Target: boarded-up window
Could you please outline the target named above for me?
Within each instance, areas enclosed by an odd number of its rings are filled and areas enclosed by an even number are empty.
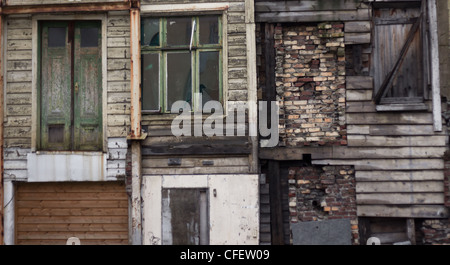
[[[377,103],[419,102],[423,101],[426,84],[425,66],[427,54],[423,49],[424,43],[424,38],[423,23],[425,23],[426,18],[421,15],[422,12],[420,3],[408,6],[404,4],[399,7],[383,7],[374,9],[374,40],[373,65],[375,92],[374,93]]]
[[[200,189],[163,189],[162,196],[162,241],[164,245],[205,245],[209,244],[209,235],[208,206],[207,191]]]
[[[102,95],[101,32],[100,21],[62,21],[46,22],[40,24],[41,33],[40,50],[40,74],[39,78],[40,94],[39,125],[40,125],[38,146],[40,150],[63,151],[71,150],[82,151],[100,151],[102,147]]]

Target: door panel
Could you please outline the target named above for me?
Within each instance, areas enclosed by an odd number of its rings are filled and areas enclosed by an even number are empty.
[[[102,147],[102,86],[101,77],[102,73],[101,64],[101,37],[100,22],[77,22],[75,30],[75,50],[74,79],[74,110],[75,128],[74,132],[75,146],[76,150],[89,151],[99,151]]]
[[[41,68],[42,70],[41,81],[41,144],[43,149],[54,150],[66,150],[70,148],[70,140],[71,112],[70,108],[71,94],[71,43],[68,42],[68,23],[62,22],[57,23],[44,23],[42,29],[42,37],[41,41],[42,51]]]

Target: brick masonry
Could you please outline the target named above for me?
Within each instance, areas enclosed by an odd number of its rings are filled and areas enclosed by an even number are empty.
[[[424,220],[420,227],[420,231],[422,234],[422,242],[417,242],[418,244],[431,245],[450,245],[450,219],[434,219],[432,220]]]
[[[355,245],[359,244],[358,222],[356,206],[356,192],[355,171],[352,166],[309,166],[305,167],[291,167],[289,170],[288,180],[289,184],[289,201],[290,223],[317,221],[332,219],[350,219],[351,223],[352,237],[352,241]]]
[[[275,27],[276,75],[277,99],[280,103],[280,146],[327,145],[346,145],[345,106],[345,62],[344,25],[340,23],[320,23],[322,24],[288,26],[279,24]]]

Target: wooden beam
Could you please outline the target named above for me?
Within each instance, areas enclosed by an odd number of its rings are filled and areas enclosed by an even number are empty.
[[[141,108],[141,62],[140,39],[140,30],[141,32],[140,23],[140,12],[139,8],[132,8],[130,11],[130,36],[131,70],[131,105],[130,109],[131,113],[131,125],[129,139],[141,139],[141,115],[142,117]]]
[[[433,111],[433,115],[434,131],[442,131],[442,121],[440,87],[440,71],[439,48],[439,38],[438,34],[437,13],[436,0],[425,1],[428,5],[428,12],[430,39],[431,71],[431,83],[432,89]]]
[[[3,6],[2,13],[6,15],[19,14],[34,14],[43,13],[66,12],[89,12],[112,11],[122,11],[130,9],[130,2],[115,2],[106,4],[105,3],[97,4],[99,3],[83,4],[79,3],[75,4],[69,4],[47,5],[25,6]]]
[[[2,10],[0,6],[0,66],[0,245],[4,245],[4,201],[3,203],[4,198],[3,175],[4,170],[3,149],[3,138],[4,120],[3,122],[4,116],[4,107],[3,103],[4,99],[3,86],[3,48],[2,50],[3,44],[3,16],[1,13]]]
[[[281,186],[280,179],[281,181],[280,172],[280,164],[278,161],[270,160],[268,163],[268,169],[269,187],[270,205],[271,223],[271,227],[272,245],[284,245],[284,232],[282,210],[282,201]]]

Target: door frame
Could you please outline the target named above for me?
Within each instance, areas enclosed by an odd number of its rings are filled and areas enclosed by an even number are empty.
[[[55,21],[60,20],[64,21],[71,20],[79,21],[84,20],[97,20],[101,21],[101,31],[102,41],[101,45],[102,67],[102,134],[103,152],[107,152],[107,140],[106,136],[107,128],[107,14],[96,14],[92,15],[80,14],[75,14],[71,15],[34,15],[32,18],[32,109],[31,132],[31,152],[37,152],[37,143],[39,140],[39,112],[40,109],[38,96],[40,87],[38,83],[40,74],[38,64],[40,52],[38,42],[40,38],[39,33],[39,21],[51,20]]]

